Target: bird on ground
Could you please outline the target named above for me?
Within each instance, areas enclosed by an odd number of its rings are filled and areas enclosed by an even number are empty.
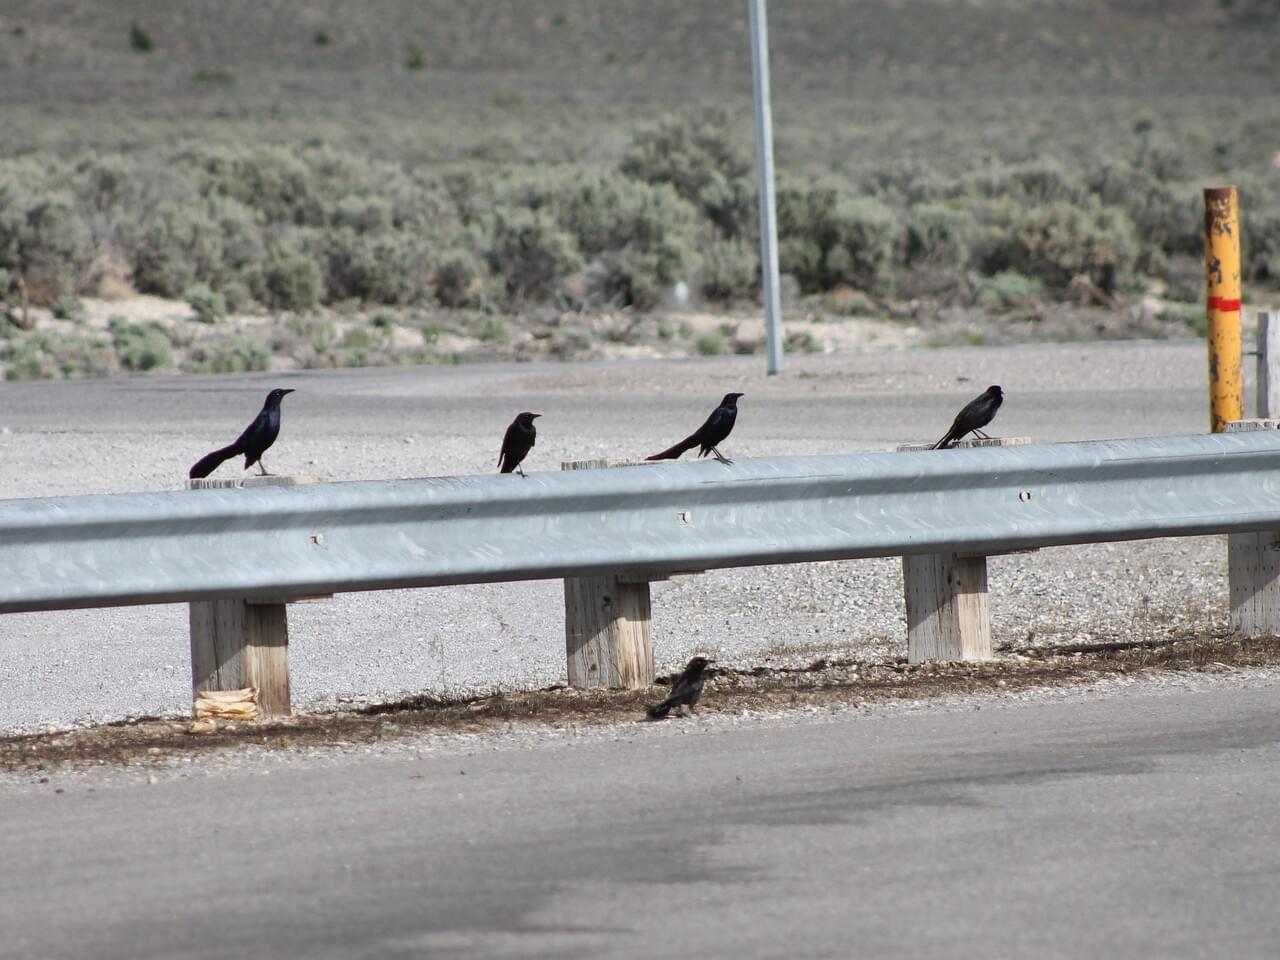
[[[700,700],[704,686],[706,671],[713,661],[701,656],[695,656],[689,662],[682,673],[673,681],[671,692],[666,699],[660,703],[648,706],[646,712],[650,719],[656,720],[665,718],[674,707],[679,714],[686,705],[691,713]]]
[[[718,451],[718,444],[724,441],[733,429],[737,413],[737,401],[744,393],[726,393],[719,405],[696,432],[673,446],[657,454],[647,457],[649,461],[679,458],[682,454],[696,446],[700,447],[699,458],[712,453],[718,461],[724,464],[733,463]]]
[[[259,414],[232,444],[209,453],[190,468],[189,477],[193,479],[205,478],[223,462],[239,454],[245,454],[244,470],[257,463],[262,476],[269,475],[261,456],[274,444],[279,432],[281,416],[281,403],[285,395],[295,390],[278,388],[270,391]]]
[[[514,470],[524,476],[524,472],[519,466],[535,444],[536,430],[533,421],[542,414],[527,412],[520,412],[506,430],[502,443],[498,463],[500,473],[510,473]]]
[[[971,433],[976,433],[980,439],[991,439],[982,429],[991,422],[1002,403],[1003,397],[1002,387],[993,384],[985,391],[965,405],[955,418],[949,430],[938,442],[934,444],[932,449],[944,449]]]

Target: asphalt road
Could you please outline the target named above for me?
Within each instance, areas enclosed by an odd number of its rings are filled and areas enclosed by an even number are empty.
[[[961,406],[991,383],[1003,384],[1007,400],[991,429],[998,435],[1060,440],[1198,432],[1207,428],[1204,344],[1124,342],[789,357],[783,376],[766,378],[763,357],[572,364],[516,364],[295,372],[215,377],[152,377],[98,381],[0,383],[0,498],[181,488],[190,463],[236,436],[274,385],[297,388],[285,401],[282,436],[265,459],[273,472],[365,480],[494,471],[501,434],[516,411],[544,413],[526,470],[555,470],[562,460],[645,455],[695,429],[725,391],[744,391],[737,427],[724,449],[733,458],[892,449],[899,442],[936,440]],[[557,682],[564,676],[563,595],[558,581],[340,595],[330,602],[289,608],[294,702],[306,706],[343,697],[391,697],[424,691],[446,694]],[[696,651],[732,662],[794,650],[878,658],[902,653],[905,633],[899,562],[886,560],[719,571],[654,586],[655,650],[661,669],[678,666]],[[171,605],[0,616],[0,732],[187,709],[190,695],[186,608]],[[1225,616],[1224,548],[1214,538],[1069,548],[991,560],[992,622],[997,643],[1077,641],[1118,630],[1157,636],[1171,626],[1211,628]],[[240,465],[227,463],[215,475],[236,475]]]
[[[940,708],[857,711],[799,719],[638,724],[535,744],[484,738],[353,756],[255,756],[164,771],[153,785],[131,773],[55,775],[49,783],[0,784],[0,958],[151,958],[667,957],[1086,958],[1273,958],[1280,938],[1280,681],[1200,680],[1198,690],[1139,684],[1107,695],[1074,693],[1052,701],[975,700]]]

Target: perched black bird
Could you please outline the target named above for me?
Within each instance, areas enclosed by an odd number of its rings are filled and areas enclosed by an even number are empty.
[[[692,711],[700,699],[703,690],[706,669],[713,662],[701,656],[696,656],[691,659],[682,673],[674,680],[670,695],[662,702],[648,707],[646,711],[649,718],[655,720],[665,718],[673,708],[679,710],[686,706]]]
[[[277,438],[280,428],[281,402],[285,395],[295,390],[278,388],[272,390],[268,395],[262,409],[253,421],[232,444],[209,453],[190,468],[189,477],[194,479],[206,477],[223,462],[239,454],[245,454],[245,470],[257,462],[262,476],[268,475],[261,458]]]
[[[520,464],[535,444],[536,432],[533,420],[542,414],[521,411],[508,427],[503,438],[498,464],[501,473],[509,473],[514,470],[525,476]]]
[[[982,429],[991,422],[1002,403],[1003,393],[999,385],[991,385],[983,393],[965,405],[955,418],[952,425],[945,435],[934,445],[932,449],[944,449],[972,432],[977,434],[981,439],[990,439]]]
[[[745,395],[741,393],[727,393],[719,405],[696,432],[673,446],[657,454],[647,457],[648,461],[679,458],[684,452],[700,445],[699,457],[712,453],[720,463],[728,464],[733,462],[720,454],[716,446],[727,438],[733,428],[737,413],[737,399]]]

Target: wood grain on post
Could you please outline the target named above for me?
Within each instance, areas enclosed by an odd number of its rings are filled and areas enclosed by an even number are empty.
[[[987,660],[993,658],[988,597],[986,556],[960,557],[955,554],[925,554],[903,556],[904,591],[908,625],[908,661],[914,663],[930,660]]]
[[[1280,416],[1280,313],[1260,311],[1258,315],[1257,350],[1257,417],[1264,419]]]
[[[1262,531],[1228,535],[1228,563],[1231,630],[1241,637],[1280,636],[1280,531]],[[1225,433],[1280,429],[1280,419],[1260,418],[1227,422]]]
[[[267,717],[291,715],[287,613],[286,598],[253,601],[241,598],[192,601],[189,606],[193,701],[198,700],[201,692],[255,689],[258,716]],[[269,475],[188,480],[189,489],[221,489],[266,486],[291,486],[320,482],[321,478]]]
[[[644,688],[654,682],[651,616],[649,580],[621,575],[565,578],[565,624],[568,683],[574,688]],[[633,464],[638,461],[598,459],[562,463],[562,470],[597,469]]]

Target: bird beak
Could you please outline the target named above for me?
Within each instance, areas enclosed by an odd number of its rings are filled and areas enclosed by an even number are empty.
[[[296,392],[294,388],[288,388],[282,390],[282,393],[285,394]]]
[[[542,414],[538,413],[534,413],[530,416],[533,418],[537,418],[542,416]]]

